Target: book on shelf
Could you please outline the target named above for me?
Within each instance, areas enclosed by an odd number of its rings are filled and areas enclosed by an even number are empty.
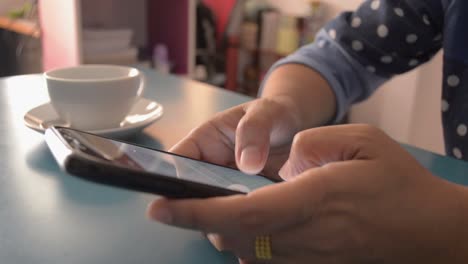
[[[131,44],[133,35],[133,31],[131,29],[121,28],[116,29],[102,28],[87,28],[83,30],[82,39],[84,63],[90,63],[97,64],[101,63],[112,64],[127,65],[136,64],[138,61],[138,49]]]
[[[117,51],[104,53],[84,54],[84,63],[91,63],[96,64],[103,63],[114,64],[125,65],[134,64],[138,62],[138,49],[133,47],[123,50]]]
[[[260,49],[267,51],[274,51],[276,48],[277,35],[279,23],[280,15],[277,11],[267,11],[261,13],[261,21],[260,28],[261,26],[260,37]]]
[[[109,53],[118,52],[126,50],[133,48],[130,44],[131,43],[117,42],[112,42],[92,40],[85,40],[83,43],[83,51],[85,55],[92,55],[104,53]]]
[[[235,78],[238,85],[236,90],[251,95],[255,95],[260,84],[265,75],[274,63],[279,59],[292,53],[302,46],[310,43],[314,41],[314,36],[323,25],[323,5],[317,1],[312,1],[310,4],[311,8],[308,16],[295,16],[282,12],[269,6],[258,8],[255,13],[255,17],[244,17],[244,20],[239,27],[239,41],[237,49],[238,56],[232,56],[232,48],[228,59],[228,63],[236,63],[237,70],[232,70],[227,73],[227,79],[231,80]],[[231,81],[229,87],[231,89],[234,82]],[[237,58],[232,61],[229,58]],[[233,65],[228,68],[232,69]],[[237,76],[233,76],[234,72]]]
[[[85,28],[83,31],[83,39],[88,40],[123,40],[124,42],[128,42],[132,39],[133,35],[133,33],[132,29],[122,28],[113,29],[107,28]]]

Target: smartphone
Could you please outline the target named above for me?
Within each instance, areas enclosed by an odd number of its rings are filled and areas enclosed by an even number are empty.
[[[69,128],[51,126],[45,132],[45,141],[62,170],[70,174],[92,182],[143,192],[160,195],[171,198],[203,198],[241,194],[245,194],[255,189],[274,183],[264,177],[256,175],[247,175],[238,170],[192,159],[167,152],[149,148]]]

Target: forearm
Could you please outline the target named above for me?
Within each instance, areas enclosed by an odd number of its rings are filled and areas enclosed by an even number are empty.
[[[261,97],[266,98],[275,98],[275,100],[281,100],[287,104],[297,114],[300,121],[301,130],[325,124],[333,119],[336,109],[336,101],[335,96],[328,82],[317,72],[311,68],[298,64],[286,64],[280,66],[272,71],[264,84]]]

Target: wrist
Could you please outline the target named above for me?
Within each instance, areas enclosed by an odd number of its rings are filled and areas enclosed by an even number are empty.
[[[304,115],[303,115],[299,106],[291,96],[285,95],[270,95],[261,98],[268,100],[277,104],[281,109],[281,113],[285,114],[285,118],[293,127],[296,132],[300,131],[305,129]]]
[[[281,98],[291,106],[297,113],[296,115],[300,118],[301,130],[327,124],[332,120],[336,113],[336,100],[334,92],[328,82],[315,70],[306,66],[297,64],[285,64],[273,70],[265,80],[261,98]]]

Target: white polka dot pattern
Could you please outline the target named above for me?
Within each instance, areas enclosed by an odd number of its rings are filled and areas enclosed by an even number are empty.
[[[420,62],[416,59],[411,59],[408,64],[410,67],[414,67],[418,65],[419,63]]]
[[[447,79],[447,84],[451,87],[457,87],[459,85],[460,81],[459,77],[456,75],[450,75]]]
[[[366,67],[367,71],[368,71],[372,73],[375,73],[376,72],[376,68],[373,66],[368,66]]]
[[[353,50],[358,51],[362,51],[364,48],[364,46],[362,42],[357,40],[356,40],[352,42],[352,46]]]
[[[335,40],[336,38],[336,34],[337,36],[336,30],[332,29],[328,31],[328,33],[331,38]]]
[[[347,98],[349,105],[358,94],[370,95],[373,90],[377,88],[379,81],[398,75],[420,66],[432,59],[443,47],[445,52],[450,51],[452,55],[444,57],[444,67],[443,88],[439,105],[435,105],[442,117],[446,152],[450,156],[460,155],[468,162],[468,75],[467,53],[462,53],[466,58],[457,59],[464,47],[468,47],[468,35],[453,26],[447,27],[447,21],[451,21],[451,25],[455,25],[455,21],[468,18],[468,4],[462,13],[456,12],[458,19],[454,18],[449,15],[452,11],[447,9],[442,0],[362,0],[363,4],[354,11],[344,13],[328,24],[325,31],[321,31],[321,36],[328,33],[327,39],[336,41],[326,43],[322,53],[317,52],[317,57],[326,60],[327,65],[334,65],[343,76],[338,76],[343,86],[338,92]],[[363,91],[360,83],[362,77],[370,84],[372,90]],[[352,59],[359,64],[351,65],[344,63],[348,57]],[[468,0],[447,0],[452,1],[468,2]],[[315,50],[319,49],[322,44],[318,43]],[[349,67],[357,69],[349,72]],[[310,56],[304,51],[304,57]],[[362,75],[353,76],[357,72]],[[331,53],[325,53],[329,48]],[[339,54],[334,57],[332,53]],[[459,150],[454,152],[455,147]]]
[[[441,103],[441,108],[442,112],[447,112],[450,106],[448,102],[447,101],[443,99]]]
[[[452,151],[454,156],[458,159],[462,159],[463,157],[463,155],[460,149],[456,147],[452,149],[454,150]]]
[[[427,15],[423,15],[423,21],[426,25],[430,25],[431,24],[428,16]]]
[[[354,17],[351,22],[351,26],[354,28],[356,28],[360,27],[360,26],[362,22],[361,18],[359,17]]]
[[[467,127],[465,124],[460,124],[457,128],[457,134],[462,137],[466,136],[468,128]]]
[[[381,57],[381,62],[387,64],[389,64],[393,62],[393,58],[390,56],[385,56]]]
[[[396,15],[400,17],[404,17],[405,14],[403,9],[399,8],[394,8],[394,11]]]
[[[416,43],[418,39],[418,36],[414,34],[409,34],[408,36],[407,34],[406,41],[407,43],[412,44]]]
[[[323,48],[325,45],[325,40],[321,39],[323,40],[319,40],[318,43],[318,47]]]
[[[387,26],[385,25],[379,25],[377,29],[377,33],[379,37],[384,38],[388,36],[389,31]]]

